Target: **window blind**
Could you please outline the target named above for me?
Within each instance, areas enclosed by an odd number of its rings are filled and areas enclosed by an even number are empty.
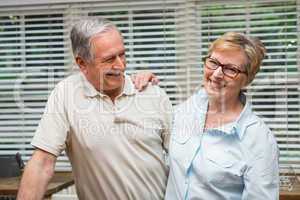
[[[30,157],[33,151],[30,142],[43,112],[48,95],[56,83],[67,74],[70,59],[69,50],[67,50],[67,36],[64,21],[64,8],[59,8],[49,9],[46,7],[33,8],[0,8],[0,89],[0,154],[14,154],[19,151],[26,162]],[[57,166],[65,166],[67,162],[66,156],[59,157]]]
[[[299,173],[300,165],[300,102],[299,81],[300,77],[299,66],[299,1],[251,1],[247,2],[233,1],[229,4],[228,1],[223,1],[213,2],[203,1],[198,3],[199,26],[201,26],[201,45],[202,55],[206,55],[209,43],[227,31],[236,31],[260,38],[267,48],[267,56],[264,61],[260,71],[257,75],[252,84],[247,87],[247,95],[252,102],[254,111],[263,118],[276,136],[280,151],[280,161],[281,171],[292,169]]]
[[[203,68],[201,58],[206,55],[208,46],[212,41],[227,31],[239,31],[261,38],[267,49],[267,56],[253,83],[247,87],[247,95],[250,99],[257,114],[262,117],[276,136],[280,149],[280,163],[283,170],[291,167],[299,172],[300,167],[300,97],[299,86],[300,80],[299,65],[299,30],[300,0],[252,1],[241,1],[233,0],[229,1],[183,0],[148,0],[134,1],[130,0],[122,1],[118,0],[84,1],[44,1],[25,0],[17,6],[13,0],[10,6],[7,2],[0,4],[0,154],[14,154],[19,151],[27,162],[33,151],[30,142],[44,109],[47,98],[54,85],[76,68],[70,48],[69,33],[72,24],[83,17],[104,17],[113,21],[119,28],[123,34],[126,48],[127,70],[129,74],[144,70],[152,70],[159,78],[161,87],[165,89],[174,105],[178,104],[190,96],[197,88],[201,87]],[[58,159],[56,170],[69,170],[70,166],[64,153]]]

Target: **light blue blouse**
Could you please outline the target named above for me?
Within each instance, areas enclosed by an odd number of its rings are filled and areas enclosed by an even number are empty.
[[[192,200],[200,199],[207,200],[274,200],[279,199],[279,171],[278,160],[279,152],[275,138],[263,121],[252,112],[250,104],[246,99],[245,95],[241,94],[241,100],[245,105],[242,112],[236,121],[220,128],[204,130],[204,125],[208,104],[208,98],[205,90],[200,90],[199,92],[177,107],[174,117],[173,131],[171,137],[169,157],[170,171],[165,200],[181,200],[185,199]]]

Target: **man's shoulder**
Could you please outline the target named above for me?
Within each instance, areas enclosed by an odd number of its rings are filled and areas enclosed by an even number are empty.
[[[75,72],[77,73],[72,73],[61,80],[58,84],[74,83],[79,83],[77,82],[81,81],[81,73],[79,72]]]
[[[67,87],[68,88],[72,88],[70,87],[74,88],[77,86],[75,85],[81,84],[82,80],[81,75],[78,71],[77,73],[73,73],[67,76],[60,81],[59,81],[55,87],[55,88],[59,90]]]
[[[135,102],[138,102],[145,107],[152,108],[158,110],[165,109],[172,110],[172,105],[168,95],[166,93],[163,89],[156,85],[149,85],[147,88],[142,91],[135,93],[137,94],[133,97],[135,98]]]
[[[144,90],[137,93],[138,95],[142,96],[146,95],[146,96],[148,95],[152,95],[167,96],[166,92],[160,87],[157,85],[155,85],[149,84]]]

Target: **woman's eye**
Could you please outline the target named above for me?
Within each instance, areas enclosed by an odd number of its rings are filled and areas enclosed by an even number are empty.
[[[218,63],[212,60],[210,62],[211,67],[212,66],[218,66]]]
[[[236,72],[237,71],[233,68],[225,68],[224,71],[225,69],[226,73],[231,74],[235,74]]]

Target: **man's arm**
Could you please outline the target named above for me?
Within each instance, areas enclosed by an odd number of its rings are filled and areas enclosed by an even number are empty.
[[[17,197],[18,200],[39,200],[43,199],[47,186],[54,173],[54,169],[56,160],[56,156],[45,151],[38,149],[37,149],[30,160],[26,165],[24,173],[23,173],[21,182]]]

